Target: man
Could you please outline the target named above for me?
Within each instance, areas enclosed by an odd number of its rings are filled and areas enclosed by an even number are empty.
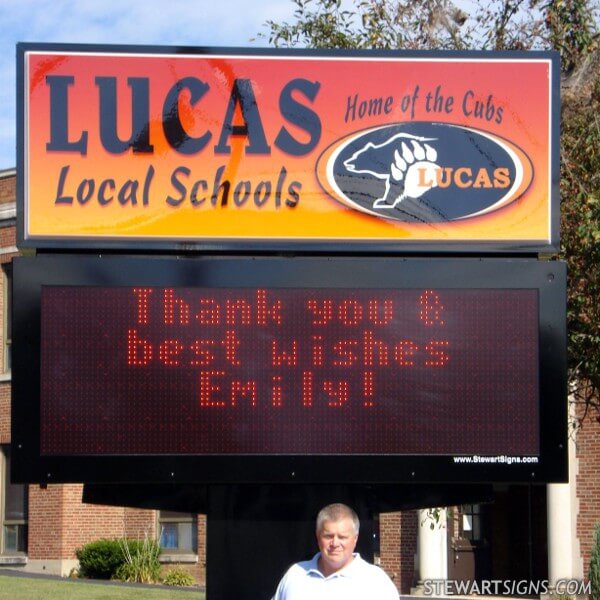
[[[320,552],[315,555],[312,560],[297,563],[288,570],[280,582],[273,600],[398,600],[398,590],[382,569],[366,562],[354,551],[358,539],[359,521],[355,511],[343,504],[336,503],[324,507],[318,514],[316,524],[316,536]]]

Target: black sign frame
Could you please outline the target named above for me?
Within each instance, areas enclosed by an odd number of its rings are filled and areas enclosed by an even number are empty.
[[[459,51],[302,49],[288,48],[182,47],[177,46],[40,43],[18,43],[17,48],[17,206],[17,239],[19,247],[51,251],[78,250],[137,252],[141,248],[153,252],[179,253],[191,250],[229,253],[252,252],[269,253],[286,251],[302,253],[324,252],[341,256],[350,249],[355,252],[417,255],[427,252],[434,252],[469,255],[480,253],[503,255],[553,253],[560,249],[560,59],[557,51],[493,51],[463,50]],[[67,239],[59,236],[46,235],[33,237],[27,235],[25,222],[28,204],[26,200],[28,156],[25,137],[28,126],[26,112],[27,90],[25,73],[27,54],[32,52],[49,52],[64,53],[179,56],[183,54],[202,57],[228,56],[292,58],[315,57],[347,60],[352,59],[378,58],[410,60],[465,60],[498,61],[541,60],[550,62],[552,82],[549,90],[550,116],[549,196],[548,200],[549,218],[548,237],[543,239],[518,239],[492,240],[486,239],[448,240],[443,236],[429,240],[399,238],[390,240],[366,239],[298,239],[288,236],[269,239],[253,239],[198,237],[187,239],[167,237],[134,238],[82,236]]]
[[[13,481],[18,482],[61,483],[68,482],[322,483],[477,482],[565,482],[567,478],[566,286],[566,265],[562,262],[513,259],[354,257],[146,257],[51,255],[15,259],[13,295],[13,394],[12,407]],[[536,464],[501,459],[494,463],[458,464],[452,456],[434,455],[115,455],[42,456],[40,452],[40,394],[41,290],[44,285],[79,286],[126,286],[279,287],[380,288],[537,289],[539,300],[539,408],[540,452]]]

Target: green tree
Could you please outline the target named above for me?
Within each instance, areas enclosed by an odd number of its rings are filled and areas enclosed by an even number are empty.
[[[583,422],[587,416],[594,416],[600,423],[600,305],[597,301],[600,297],[600,118],[600,69],[587,85],[588,90],[579,88],[574,94],[570,94],[564,99],[561,129],[561,204],[562,257],[568,262],[569,274],[567,326],[568,330],[570,379],[573,398],[579,406],[579,422]]]
[[[293,22],[267,22],[269,42],[276,46],[304,46],[318,48],[441,49],[479,49],[486,50],[529,49],[555,47],[560,50],[564,57],[572,55],[574,61],[589,48],[594,32],[593,26],[596,16],[595,3],[579,0],[555,0],[548,2],[537,0],[494,0],[484,3],[476,3],[470,15],[450,0],[292,0],[296,7]]]
[[[469,15],[449,0],[292,0],[296,7],[293,21],[280,23],[267,21],[268,41],[276,47],[298,47],[364,49],[448,49],[511,50],[556,49],[560,54],[565,86],[562,114],[561,157],[562,238],[561,257],[567,261],[569,270],[568,307],[568,340],[569,374],[574,401],[582,406],[579,422],[591,415],[600,422],[600,212],[600,59],[598,28],[599,0],[495,0],[476,4]]]

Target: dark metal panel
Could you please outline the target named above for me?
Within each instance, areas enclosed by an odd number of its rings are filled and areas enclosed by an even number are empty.
[[[95,256],[39,256],[16,259],[14,272],[13,467],[15,481],[59,482],[68,481],[102,482],[309,483],[420,482],[565,481],[567,476],[566,427],[566,333],[565,318],[566,268],[562,262],[542,262],[518,259],[425,259],[302,257],[226,257],[176,258]],[[40,295],[42,285],[99,286],[164,285],[218,287],[270,286],[275,287],[353,287],[380,288],[433,287],[453,289],[471,288],[478,289],[528,288],[539,291],[539,370],[541,447],[538,464],[456,464],[450,456],[396,455],[264,455],[118,455],[40,456]]]

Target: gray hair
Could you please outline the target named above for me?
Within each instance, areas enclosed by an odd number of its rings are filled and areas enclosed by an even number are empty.
[[[317,515],[316,524],[316,530],[317,534],[321,532],[325,522],[336,522],[349,517],[353,523],[354,534],[358,536],[360,524],[359,519],[355,511],[347,505],[340,503],[333,503],[322,508]]]

